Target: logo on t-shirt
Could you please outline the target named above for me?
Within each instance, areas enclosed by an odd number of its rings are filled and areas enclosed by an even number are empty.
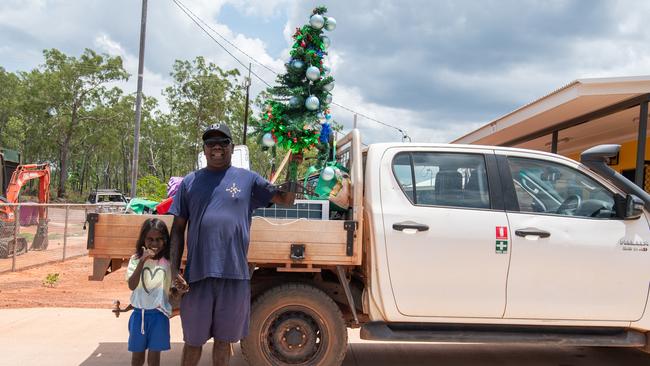
[[[237,187],[236,183],[233,182],[231,187],[225,190],[232,194],[230,196],[234,198],[237,194],[241,192],[241,190]]]

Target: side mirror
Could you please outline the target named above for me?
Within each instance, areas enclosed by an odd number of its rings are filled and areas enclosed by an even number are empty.
[[[643,214],[644,202],[643,200],[636,196],[629,193],[626,197],[624,197],[617,195],[616,200],[616,206],[617,216],[625,220],[637,219]]]

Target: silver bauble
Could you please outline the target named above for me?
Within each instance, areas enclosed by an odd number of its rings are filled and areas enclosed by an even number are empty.
[[[337,24],[335,18],[331,17],[327,17],[325,25],[325,29],[328,31],[332,31],[335,30]]]
[[[267,147],[271,147],[275,145],[275,141],[271,133],[267,133],[263,135],[262,141],[263,145]]]
[[[321,39],[325,48],[328,49],[331,43],[331,42],[330,38],[326,36],[322,36]]]
[[[335,85],[334,81],[331,81],[331,82],[323,86],[323,89],[329,92],[331,92],[333,89]]]
[[[331,67],[327,64],[323,64],[322,66],[323,70],[323,74],[324,76],[328,76],[329,75],[331,71]]]
[[[310,18],[309,22],[311,26],[312,27],[316,29],[322,29],[325,24],[325,20],[322,15],[318,14],[313,14]]]
[[[325,181],[329,181],[333,179],[336,174],[335,170],[331,167],[327,167],[323,169],[321,173],[321,178]]]
[[[327,96],[325,98],[325,103],[327,104],[331,104],[332,102],[332,98],[333,98],[331,94],[327,94]]]
[[[320,77],[320,69],[314,66],[311,66],[307,68],[306,72],[306,76],[309,80],[314,81],[318,80]]]
[[[292,108],[297,108],[300,106],[301,102],[301,98],[297,96],[292,96],[289,100],[289,107]]]
[[[320,102],[316,96],[311,95],[306,99],[305,104],[306,109],[313,111],[318,110],[319,106],[320,106]]]
[[[298,59],[295,59],[291,61],[291,67],[297,70],[299,70],[303,68],[304,66],[304,62]]]

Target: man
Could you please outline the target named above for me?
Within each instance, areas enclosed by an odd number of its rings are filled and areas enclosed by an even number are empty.
[[[207,162],[207,167],[191,173],[185,177],[179,187],[169,212],[175,216],[172,224],[171,245],[172,279],[178,273],[184,246],[184,234],[187,226],[187,260],[184,276],[189,285],[189,292],[182,298],[180,312],[185,344],[182,355],[182,366],[197,365],[200,359],[202,347],[210,338],[214,338],[213,355],[213,365],[227,365],[230,357],[230,343],[239,341],[247,335],[250,315],[250,301],[249,272],[247,258],[252,211],[256,208],[266,206],[271,202],[288,205],[292,205],[296,194],[280,191],[256,173],[230,165],[234,146],[230,130],[226,124],[211,124],[202,135],[204,152]]]

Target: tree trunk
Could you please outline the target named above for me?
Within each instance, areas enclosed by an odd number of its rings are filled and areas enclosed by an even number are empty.
[[[121,143],[122,147],[122,162],[123,180],[122,182],[123,192],[130,192],[130,187],[128,187],[129,183],[130,171],[129,166],[130,158],[128,153],[128,149],[126,148],[124,140],[123,139]]]
[[[84,154],[82,161],[81,171],[78,188],[78,192],[80,195],[83,194],[84,183],[86,174],[87,155]]]
[[[67,176],[70,144],[70,140],[71,136],[68,134],[65,138],[63,143],[60,148],[60,161],[59,180],[59,184],[57,194],[57,198],[65,198],[66,192],[65,185],[67,180]]]
[[[59,185],[57,195],[60,198],[64,198],[66,194],[66,186],[69,160],[70,146],[73,134],[78,123],[78,102],[74,102],[72,106],[71,117],[69,128],[65,131],[65,135],[63,143],[61,146],[60,157],[60,164]]]
[[[151,172],[151,174],[157,177],[159,177],[157,165],[156,167],[155,155],[151,144],[149,144],[149,165]]]

